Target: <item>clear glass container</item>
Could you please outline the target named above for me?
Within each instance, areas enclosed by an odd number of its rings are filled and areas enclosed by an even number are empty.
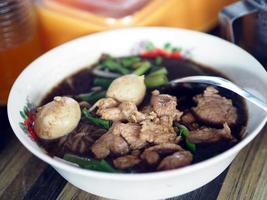
[[[23,69],[27,65],[35,58],[41,53],[41,50],[38,37],[37,28],[36,17],[32,3],[30,0],[1,0],[0,3],[0,72],[1,76],[0,83],[0,104],[6,104],[8,95],[12,85],[14,81]]]

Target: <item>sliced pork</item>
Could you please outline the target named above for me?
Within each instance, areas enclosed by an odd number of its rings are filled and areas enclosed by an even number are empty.
[[[220,140],[232,140],[233,138],[233,136],[231,134],[231,130],[227,124],[228,123],[225,123],[222,129],[211,128],[205,127],[195,130],[191,131],[188,137],[189,141],[193,143],[211,143],[216,142]]]
[[[232,125],[236,123],[237,117],[237,109],[233,106],[232,101],[232,100],[226,98],[219,95],[217,90],[214,87],[208,86],[202,95],[197,95],[194,99],[197,104],[197,106],[193,108],[193,110],[198,119],[204,122],[212,124],[221,125],[225,123],[226,123],[231,126]]]

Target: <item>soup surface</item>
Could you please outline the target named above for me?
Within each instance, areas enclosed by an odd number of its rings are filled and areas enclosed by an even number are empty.
[[[221,153],[232,147],[241,140],[247,123],[247,115],[246,106],[241,97],[227,90],[220,88],[211,87],[205,84],[181,84],[174,86],[169,86],[167,82],[174,79],[187,76],[202,75],[220,76],[226,78],[222,73],[183,58],[171,58],[163,56],[137,56],[114,58],[103,55],[97,63],[91,67],[85,68],[66,78],[49,92],[40,105],[45,105],[53,100],[57,96],[66,96],[75,99],[79,104],[82,114],[77,126],[70,133],[55,139],[46,139],[40,138],[36,141],[46,149],[49,155],[60,157],[68,161],[73,162],[84,168],[101,171],[114,172],[134,173],[158,171],[178,168],[205,160]],[[126,110],[122,110],[124,105],[115,95],[115,106],[103,107],[104,102],[110,101],[109,90],[117,75],[123,76],[128,73],[145,76],[146,91],[141,103],[128,104]],[[132,108],[136,110],[129,118],[116,118],[114,112],[127,113]],[[136,90],[128,90],[128,94],[141,92],[138,85]],[[109,69],[103,69],[102,65],[107,65]],[[115,68],[124,67],[125,71]],[[102,99],[102,104],[95,104]],[[113,60],[109,64],[107,60]],[[92,118],[103,121],[96,121]],[[120,90],[116,89],[114,93]]]

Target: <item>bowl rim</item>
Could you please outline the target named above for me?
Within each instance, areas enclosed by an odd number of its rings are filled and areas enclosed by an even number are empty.
[[[209,166],[213,163],[219,162],[223,160],[232,155],[236,154],[258,135],[261,129],[263,128],[267,121],[267,114],[261,122],[259,126],[248,136],[242,140],[237,144],[229,149],[215,156],[195,164],[191,165],[181,168],[172,170],[156,172],[152,172],[132,174],[114,173],[101,172],[85,169],[70,165],[58,160],[51,157],[44,152],[40,152],[36,151],[32,145],[29,145],[28,141],[22,136],[23,133],[18,130],[18,126],[15,121],[12,117],[11,110],[11,104],[10,106],[11,99],[15,97],[14,88],[17,83],[21,78],[26,71],[38,60],[42,59],[48,55],[52,54],[56,51],[61,48],[77,42],[81,40],[85,40],[89,37],[93,37],[96,35],[104,35],[108,34],[112,32],[120,32],[132,30],[138,31],[139,30],[153,30],[158,31],[163,30],[176,31],[187,32],[191,34],[197,34],[223,41],[245,53],[252,59],[261,67],[263,67],[256,59],[247,52],[239,47],[233,44],[218,37],[205,33],[186,29],[178,28],[162,27],[155,26],[151,27],[131,27],[115,29],[83,36],[77,38],[69,41],[58,46],[48,51],[34,60],[34,61],[25,68],[17,78],[12,87],[8,99],[7,108],[8,114],[8,118],[14,133],[26,149],[27,149],[33,154],[53,167],[68,171],[72,173],[81,175],[113,180],[127,180],[131,181],[148,180],[152,180],[162,178],[166,178],[172,176],[178,176],[182,174],[187,174],[205,168]]]

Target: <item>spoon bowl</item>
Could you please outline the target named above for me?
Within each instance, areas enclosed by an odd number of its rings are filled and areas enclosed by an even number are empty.
[[[182,83],[204,83],[206,84],[218,86],[229,90],[239,95],[252,103],[256,105],[262,109],[266,112],[267,112],[267,103],[262,100],[258,97],[254,95],[242,88],[238,86],[234,83],[228,80],[221,77],[211,76],[190,76],[186,77],[173,80],[169,82],[169,85],[174,86],[177,84]]]

